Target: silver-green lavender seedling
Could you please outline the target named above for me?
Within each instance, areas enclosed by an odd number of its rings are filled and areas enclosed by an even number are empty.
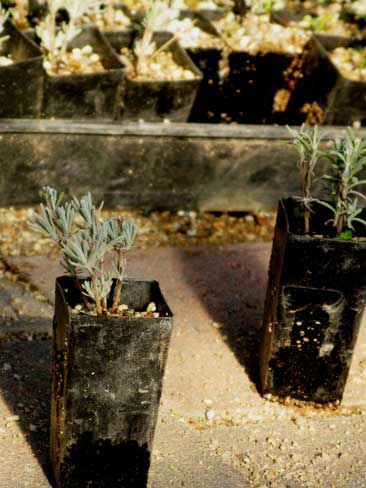
[[[330,174],[322,176],[328,183],[332,196],[333,203],[320,202],[331,210],[334,215],[332,222],[336,230],[337,236],[341,235],[343,231],[350,231],[354,230],[354,222],[358,222],[366,226],[366,221],[360,218],[360,214],[362,210],[359,205],[359,199],[366,200],[366,196],[361,192],[359,187],[366,184],[366,180],[359,179],[360,172],[366,168],[366,140],[361,140],[356,138],[353,130],[348,127],[345,137],[338,141],[333,142],[333,147],[324,155],[330,160]]]
[[[136,58],[136,73],[138,74],[142,71],[142,67],[146,65],[152,57],[156,56],[156,54],[166,48],[174,40],[172,39],[158,49],[156,47],[153,37],[155,31],[162,30],[165,25],[172,19],[172,12],[166,0],[152,0],[150,9],[146,14],[144,21],[144,31],[141,39],[135,42],[134,51]]]
[[[298,131],[287,126],[288,129],[293,138],[292,143],[296,148],[299,154],[299,159],[298,164],[300,171],[303,195],[304,213],[304,233],[309,235],[310,229],[310,221],[311,203],[312,199],[311,194],[311,187],[312,179],[314,175],[314,171],[319,158],[322,154],[320,147],[320,143],[322,138],[318,126],[307,128],[303,126]]]
[[[41,41],[41,45],[46,52],[50,67],[54,67],[62,56],[66,53],[67,47],[70,41],[80,33],[81,29],[76,26],[77,20],[83,16],[86,12],[97,4],[96,0],[47,0],[48,10],[48,14],[41,24],[36,27],[36,32]],[[64,9],[68,12],[69,18],[69,23],[64,23],[58,30],[56,27],[56,18],[57,14],[60,9]]]
[[[116,281],[110,312],[117,313],[126,266],[125,254],[133,245],[136,236],[137,228],[135,223],[132,219],[126,220],[116,217],[102,219],[99,215],[102,205],[98,209],[94,206],[90,192],[79,200],[75,196],[71,201],[61,205],[64,195],[49,187],[44,187],[40,194],[41,199],[40,212],[34,213],[30,221],[30,226],[42,232],[54,241],[63,254],[62,264],[66,271],[74,278],[84,298],[84,304],[88,309],[92,309],[90,298],[94,303],[97,314],[102,315],[108,312],[107,299],[111,292],[113,280]],[[105,257],[110,251],[115,255],[110,269],[105,269]],[[86,274],[89,279],[80,281],[80,276]],[[79,222],[75,221],[77,215]]]

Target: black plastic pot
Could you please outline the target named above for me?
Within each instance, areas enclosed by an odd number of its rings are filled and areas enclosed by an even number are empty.
[[[362,29],[360,25],[360,30],[359,34],[351,37],[344,36],[340,36],[335,34],[331,34],[326,32],[314,32],[313,34],[316,39],[323,45],[325,49],[333,49],[333,48],[347,45],[347,43],[351,43],[356,40],[362,38]],[[305,15],[311,15],[316,17],[316,14],[310,10],[302,9],[284,9],[284,10],[271,11],[271,19],[276,22],[284,26],[288,26],[290,22],[297,22],[301,20]]]
[[[229,74],[227,80],[223,84],[224,99],[223,103],[230,121],[241,123],[260,124],[285,123],[293,123],[287,113],[288,99],[280,108],[276,108],[276,101],[281,90],[288,94],[291,99],[294,95],[287,80],[287,73],[298,72],[298,64],[302,67],[305,62],[309,62],[308,57],[312,51],[304,47],[303,52],[298,55],[272,52],[253,54],[243,51],[234,51],[230,53],[228,58],[229,66]]]
[[[339,79],[339,73],[331,61],[326,51],[319,41],[314,36],[307,44],[303,59],[301,61],[301,76],[297,78],[290,98],[282,119],[277,121],[284,123],[288,123],[296,125],[306,124],[324,123],[327,111],[333,100],[336,93],[336,89]]]
[[[290,198],[280,201],[273,244],[264,314],[264,331],[260,359],[262,392],[280,397],[289,396],[300,399],[323,403],[341,401],[366,300],[366,276],[363,269],[366,258],[366,242],[348,241],[320,236],[329,233],[328,225],[323,224],[331,218],[329,210],[314,202],[310,222],[311,236],[303,235],[303,204],[300,199]],[[356,234],[365,237],[366,231],[360,228]]]
[[[82,119],[97,118],[101,120],[111,120],[117,118],[120,99],[120,89],[122,80],[124,76],[124,66],[114,51],[96,27],[87,25],[70,43],[67,49],[80,48],[89,44],[99,56],[105,70],[99,73],[87,74],[58,75],[54,76],[46,74],[46,80],[42,115],[47,118],[61,118]]]
[[[167,118],[173,122],[182,122],[187,121],[200,84],[202,79],[202,74],[189,57],[187,53],[180,47],[177,41],[173,41],[166,49],[171,52],[176,63],[193,72],[196,78],[190,80],[168,81],[142,80],[136,80],[127,75],[124,81],[123,98],[123,106],[124,104],[123,117],[123,121],[137,121],[141,119],[147,122],[160,122]],[[167,32],[155,32],[154,39],[158,48],[168,42],[173,36]],[[119,52],[122,47],[130,47],[127,45],[121,45],[117,49]]]
[[[132,49],[135,40],[139,33],[139,31],[135,29],[121,29],[117,30],[106,30],[102,32],[104,36],[108,42],[112,47],[119,54],[121,47],[127,47],[128,49]]]
[[[9,36],[9,39],[3,43],[0,53],[0,55],[11,55],[14,64],[0,68],[0,117],[11,118],[28,118],[32,117],[36,118],[40,116],[43,92],[43,83],[44,79],[42,54],[38,47],[27,37],[20,32],[10,21],[6,21],[1,36]]]
[[[154,301],[160,318],[132,317],[102,317],[73,314],[70,308],[81,302],[80,293],[71,277],[62,277],[56,279],[56,295],[54,325],[54,346],[51,412],[51,458],[56,484],[63,488],[87,487],[110,488],[144,488],[146,484],[168,349],[172,328],[172,314],[161,293],[157,281],[126,281],[122,290],[122,302],[137,310],[145,310],[150,301]]]
[[[221,97],[221,87],[219,73],[219,65],[222,55],[222,49],[217,47],[190,47],[185,49],[193,62],[203,74],[203,78],[198,90],[188,121],[190,122],[209,123],[216,123],[220,122],[220,115],[222,110]],[[206,16],[199,11],[191,10],[182,10],[180,13],[180,19],[189,18],[194,19],[196,27],[213,36],[218,37],[218,33],[210,21],[207,20]]]
[[[366,81],[353,80],[345,77],[333,63],[329,56],[329,63],[333,66],[333,70],[337,73],[337,82],[334,87],[332,96],[327,105],[327,109],[324,115],[324,123],[331,125],[343,125],[347,126],[357,122],[364,126],[366,125]],[[366,41],[355,41],[342,47],[357,48],[366,48]],[[331,49],[327,51],[330,53]]]

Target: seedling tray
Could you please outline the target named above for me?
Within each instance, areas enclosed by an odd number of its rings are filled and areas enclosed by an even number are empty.
[[[0,124],[0,206],[20,205],[24,206],[39,203],[38,191],[42,185],[51,185],[70,194],[79,194],[90,190],[97,200],[104,200],[106,206],[119,206],[147,211],[154,209],[191,209],[221,211],[242,211],[275,210],[279,198],[288,195],[300,194],[300,184],[296,162],[298,157],[294,148],[288,145],[289,135],[286,127],[266,126],[177,123],[104,123],[78,122],[67,120],[47,120],[1,119]],[[344,132],[345,127],[323,127],[324,131],[329,138],[336,138]],[[366,129],[355,132],[365,138]]]

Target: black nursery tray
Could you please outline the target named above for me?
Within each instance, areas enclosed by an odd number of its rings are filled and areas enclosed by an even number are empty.
[[[276,210],[278,199],[285,195],[300,194],[300,184],[296,162],[298,157],[293,147],[288,144],[290,137],[286,127],[266,126],[177,123],[136,123],[130,124],[78,122],[67,120],[49,120],[1,119],[0,124],[0,206],[38,204],[38,192],[42,185],[51,185],[70,194],[77,194],[91,190],[96,199],[104,200],[106,206],[119,205],[126,208],[136,208],[148,211],[152,209],[185,209],[242,211]],[[324,131],[329,138],[334,138],[343,133],[346,127],[323,127]],[[361,129],[358,134],[365,138],[366,130]]]

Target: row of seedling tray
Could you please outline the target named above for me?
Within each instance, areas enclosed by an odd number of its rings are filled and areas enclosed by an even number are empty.
[[[126,6],[108,2],[98,4],[91,0],[49,0],[44,8],[29,14],[27,20],[20,22],[16,10],[10,12],[2,8],[0,15],[0,116],[4,118],[60,118],[157,122],[161,121],[214,123],[282,124],[321,123],[343,125],[364,123],[366,106],[366,72],[362,63],[364,41],[357,31],[350,29],[350,35],[344,36],[314,33],[302,25],[306,12],[295,10],[259,12],[238,2],[232,7],[207,10],[172,8],[168,0],[152,0],[149,8],[132,12]],[[337,61],[336,52],[342,48],[356,50],[362,60],[351,74]],[[348,18],[350,25],[362,25],[362,19]],[[16,25],[22,24],[23,33]]]

